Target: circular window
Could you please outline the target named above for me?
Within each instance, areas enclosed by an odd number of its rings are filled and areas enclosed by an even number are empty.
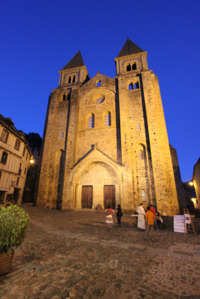
[[[100,97],[96,99],[96,102],[99,104],[103,102],[104,100],[104,98],[102,97]]]

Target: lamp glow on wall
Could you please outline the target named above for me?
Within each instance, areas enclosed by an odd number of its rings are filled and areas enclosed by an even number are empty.
[[[35,161],[32,157],[30,160],[30,164],[32,165],[36,162]]]

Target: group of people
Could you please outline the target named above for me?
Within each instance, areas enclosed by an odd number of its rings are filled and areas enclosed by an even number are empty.
[[[162,217],[160,216],[159,212],[155,209],[154,209],[153,205],[148,206],[146,212],[143,206],[142,202],[136,211],[138,216],[138,218],[137,227],[140,229],[145,230],[145,239],[147,239],[150,235],[151,233],[151,238],[154,242],[154,238],[153,233],[158,230],[158,221],[162,223],[163,223]],[[111,227],[113,223],[113,216],[114,210],[110,208],[110,205],[106,210],[106,222],[105,222],[108,228],[112,228]],[[118,205],[117,210],[117,219],[119,227],[121,226],[121,218],[123,215],[122,210],[120,205]]]
[[[163,223],[162,216],[161,218],[160,214],[152,205],[148,206],[146,212],[143,206],[143,204],[142,202],[138,208],[137,207],[138,220],[138,224],[137,226],[139,229],[146,230],[145,236],[146,240],[149,236],[150,232],[153,234],[153,232],[158,230],[158,221],[161,223]],[[152,241],[154,239],[152,235],[152,237]]]

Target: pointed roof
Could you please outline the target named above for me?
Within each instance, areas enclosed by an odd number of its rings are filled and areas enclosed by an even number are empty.
[[[62,69],[62,70],[69,69],[73,68],[78,67],[84,66],[84,64],[81,53],[80,54],[80,49],[79,52],[65,65]]]
[[[123,47],[117,57],[120,57],[129,55],[137,53],[144,52],[144,51],[135,44],[128,38],[127,39]]]

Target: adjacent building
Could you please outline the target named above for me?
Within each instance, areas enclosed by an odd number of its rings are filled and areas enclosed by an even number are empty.
[[[181,215],[182,213],[183,215],[185,209],[188,207],[188,189],[187,192],[185,186],[187,186],[187,184],[183,184],[181,177],[179,165],[177,153],[176,149],[174,148],[170,145],[170,149],[172,160],[173,167],[175,180],[177,192],[179,205]]]
[[[3,117],[0,113],[0,204],[5,204],[14,203],[21,204],[24,187],[25,182],[27,173],[29,167],[29,163],[31,155],[31,153],[25,138],[25,134],[23,132],[16,129],[11,119]]]
[[[82,58],[80,51],[59,71],[60,75],[59,86],[53,90],[49,98],[44,134],[43,152],[37,198],[37,205],[65,210],[78,209],[93,209],[97,204],[101,204],[105,209],[109,206],[115,208],[119,203],[124,210],[134,210],[142,201],[145,207],[151,203],[164,215],[173,215],[179,212],[179,207],[168,138],[158,80],[155,74],[148,68],[147,59],[147,53],[128,39],[115,59],[116,75],[113,79],[98,72],[91,80]]]
[[[23,198],[23,203],[35,203],[34,201],[35,197],[36,183],[38,179],[41,150],[42,144],[42,139],[38,133],[30,133],[25,135],[28,144],[32,154],[32,158],[29,169],[27,175],[24,191]]]
[[[194,197],[194,205],[196,209],[200,209],[200,157],[194,166],[193,175],[193,181],[196,194],[196,200]]]

